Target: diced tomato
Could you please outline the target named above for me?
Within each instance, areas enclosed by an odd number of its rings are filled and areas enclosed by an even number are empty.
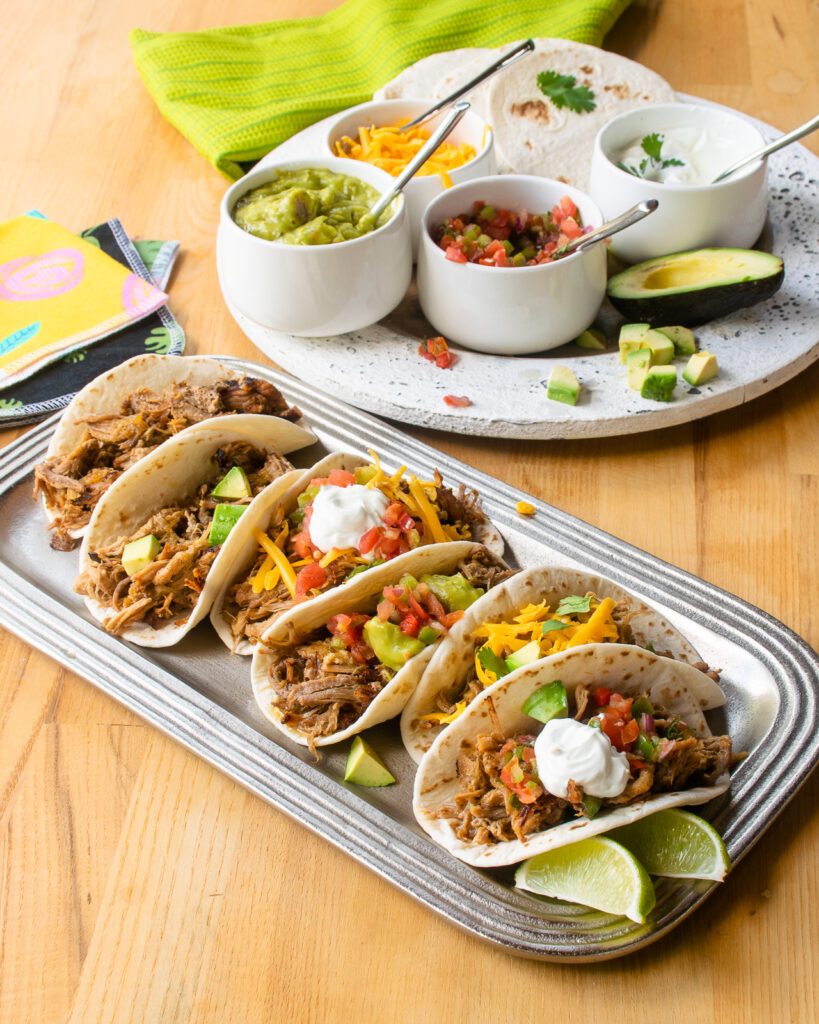
[[[464,264],[468,262],[468,259],[462,249],[450,244],[445,251],[445,258],[453,262]]]
[[[355,484],[355,475],[345,470],[336,468],[331,470],[328,479],[329,484],[336,486],[343,487],[349,486]]]
[[[319,589],[324,586],[327,580],[327,573],[325,569],[315,561],[300,570],[296,577],[295,590],[297,599],[302,598],[314,589]]]
[[[443,620],[440,620],[447,630],[451,629],[465,614],[463,610],[456,610],[444,616]]]
[[[294,546],[295,552],[299,559],[310,558],[313,556],[313,547],[309,535],[305,529],[300,532],[291,536],[291,540]]]
[[[368,554],[374,549],[381,537],[381,531],[379,527],[372,527],[363,534],[359,541],[358,550],[363,554]]]
[[[448,395],[443,396],[443,400],[445,404],[451,407],[464,408],[472,405],[472,400],[465,396]]]
[[[425,607],[432,617],[443,623],[447,614],[445,608],[435,594],[429,591],[424,597],[422,602]]]
[[[409,606],[416,617],[422,622],[428,621],[430,617],[426,611],[416,599],[412,592],[408,590],[407,594]]]
[[[376,612],[378,617],[381,621],[387,621],[396,610],[395,605],[390,600],[384,599],[377,606]]]
[[[502,243],[496,239],[486,246],[484,252],[487,257],[494,256],[499,251],[504,251]]]
[[[434,360],[437,367],[443,369],[451,368],[457,360],[457,356],[449,350],[436,355]]]
[[[522,804],[533,804],[543,792],[543,788],[522,767],[516,755],[502,768],[500,776],[503,783],[510,791],[514,793]]]
[[[387,560],[397,556],[401,551],[401,544],[400,535],[397,537],[382,535],[377,548],[378,554]]]
[[[390,527],[396,527],[401,530],[414,528],[414,521],[407,511],[406,507],[400,502],[393,502],[387,508],[382,517],[385,524]],[[405,524],[408,518],[411,523],[410,527]]]
[[[349,646],[354,659],[357,663],[364,664],[375,657],[374,653],[370,647],[362,640],[357,640]]]
[[[611,697],[611,690],[603,687],[594,688],[592,695],[595,703],[598,707],[603,707],[609,704]]]
[[[395,606],[406,608],[408,591],[401,587],[392,587],[388,586],[383,589],[383,595],[385,599],[390,600]]]
[[[494,259],[495,265],[499,267],[505,267],[509,266],[509,259],[505,250],[502,248],[494,253]]]
[[[561,224],[561,232],[568,239],[572,239],[578,237],[583,234],[583,230],[577,223],[574,218],[575,217],[567,216]]]
[[[639,727],[637,721],[632,718],[624,726],[622,730],[622,740],[625,747],[635,742],[639,734]]]
[[[564,213],[569,217],[576,218],[578,210],[576,204],[567,196],[563,196],[560,201],[560,206]]]
[[[333,616],[328,620],[327,625],[328,630],[335,636],[342,636],[348,629],[351,623],[351,619],[349,615],[341,613]]]
[[[401,632],[412,637],[417,637],[419,631],[421,627],[421,622],[417,616],[411,613],[407,613],[402,619],[400,626]]]

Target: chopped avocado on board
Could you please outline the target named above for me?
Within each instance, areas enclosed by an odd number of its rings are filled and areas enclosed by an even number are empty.
[[[666,402],[671,401],[673,393],[677,383],[677,367],[664,365],[650,367],[642,384],[640,393],[643,398]]]
[[[640,391],[648,371],[652,364],[652,353],[650,349],[645,348],[629,351],[626,358],[627,374],[627,382],[630,389]]]
[[[236,523],[248,506],[242,505],[219,504],[215,506],[209,537],[210,546],[219,546],[224,543]]]
[[[681,326],[665,326],[655,328],[670,339],[674,346],[677,355],[693,355],[696,351],[696,340],[694,334],[689,328]]]
[[[547,397],[552,400],[571,405],[576,405],[581,390],[581,386],[574,372],[566,366],[554,366],[550,372],[547,384]]]
[[[579,347],[589,350],[601,351],[605,351],[607,347],[605,336],[603,332],[596,328],[588,328],[573,342]]]
[[[125,544],[121,558],[122,566],[129,577],[133,577],[153,562],[160,550],[161,544],[156,536],[150,534]]]
[[[357,785],[369,787],[382,787],[394,784],[397,780],[390,772],[380,757],[368,743],[359,736],[355,736],[347,760],[344,777],[344,781],[351,782]]]
[[[626,324],[621,327],[619,338],[620,362],[626,364],[626,358],[629,352],[642,349],[649,349],[652,354],[652,365],[663,365],[670,364],[673,360],[675,351],[673,341],[658,330],[652,330],[648,324]]]
[[[248,499],[252,497],[252,490],[244,470],[238,466],[234,466],[228,472],[217,484],[212,493],[214,497],[230,499]]]
[[[699,386],[715,378],[720,371],[716,357],[711,353],[704,350],[692,355],[682,373],[683,379],[693,386]]]
[[[676,324],[689,327],[704,323],[769,298],[778,290],[784,279],[784,264],[781,258],[762,251],[725,248],[705,248],[655,258],[641,262],[614,276],[609,280],[607,288],[609,299],[623,316],[655,325]]]

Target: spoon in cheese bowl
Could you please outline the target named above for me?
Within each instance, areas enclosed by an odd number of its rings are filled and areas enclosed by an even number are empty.
[[[454,105],[452,109],[417,154],[407,165],[390,190],[384,193],[369,212],[369,216],[374,222],[387,209],[396,197],[438,147],[451,133],[470,108],[469,101],[460,101]]]

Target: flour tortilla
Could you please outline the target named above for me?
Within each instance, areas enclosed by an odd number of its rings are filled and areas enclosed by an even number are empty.
[[[275,659],[284,657],[292,647],[326,624],[333,615],[349,612],[374,613],[384,586],[397,585],[401,576],[408,572],[417,578],[424,574],[450,574],[478,545],[466,541],[424,546],[406,556],[399,568],[396,559],[376,567],[356,577],[342,588],[330,591],[294,608],[277,619],[265,633],[254,651],[251,672],[253,692],[262,713],[276,728],[298,744],[308,746],[308,739],[294,727],[283,722],[281,713],[273,703],[274,691],[267,674]],[[414,689],[435,649],[434,644],[408,661],[382,690],[359,718],[346,728],[315,740],[316,747],[338,743],[399,714]]]
[[[132,358],[93,379],[74,397],[63,413],[49,444],[46,457],[68,455],[82,441],[86,427],[82,421],[88,416],[118,413],[122,403],[130,393],[144,387],[160,392],[176,383],[185,383],[193,387],[211,385],[220,380],[228,380],[243,376],[234,369],[206,356],[170,356],[143,354]],[[281,446],[278,450],[285,454],[313,443],[315,436],[302,426],[280,419],[285,428],[279,432]],[[81,538],[87,531],[88,526],[69,532],[72,537]],[[58,515],[44,504],[45,512],[51,523]]]
[[[276,511],[282,506],[286,516],[295,507],[298,496],[309,486],[310,479],[327,477],[333,469],[342,469],[352,473],[358,467],[369,465],[368,460],[349,453],[340,452],[329,455],[307,470],[283,492],[273,493],[254,503],[253,515],[245,513],[233,531],[238,533],[234,559],[211,610],[211,622],[218,635],[229,649],[238,655],[252,655],[255,644],[244,638],[235,645],[224,607],[231,587],[248,574],[256,559],[259,546],[253,533],[260,529],[266,532]],[[500,558],[504,551],[504,541],[498,529],[487,520],[477,525],[473,540],[485,546],[493,554]],[[396,578],[411,570],[407,567],[412,561],[415,551],[411,551],[388,562]],[[325,593],[345,593],[358,576]]]
[[[596,47],[560,39],[541,39],[533,54],[493,79],[489,93],[487,115],[494,129],[496,147],[502,168],[522,174],[532,174],[563,181],[583,190],[587,189],[594,141],[599,130],[614,117],[628,110],[654,103],[671,102],[676,98],[672,87],[656,73],[635,62]],[[574,76],[579,84],[587,84],[594,93],[596,109],[588,113],[577,113],[566,107],[559,109],[538,89],[537,75],[547,69]]]
[[[525,843],[518,840],[491,844],[468,843],[457,838],[448,819],[434,817],[437,811],[451,805],[460,788],[456,769],[457,759],[462,750],[473,749],[478,736],[493,731],[488,702],[492,701],[505,735],[538,731],[538,723],[520,710],[524,702],[537,688],[559,679],[571,695],[579,684],[608,687],[625,695],[648,691],[651,701],[680,716],[700,738],[711,734],[699,705],[707,693],[709,707],[724,703],[724,696],[715,683],[692,666],[666,659],[629,645],[594,644],[565,651],[522,668],[483,691],[463,714],[439,736],[417,770],[413,806],[416,818],[426,833],[460,860],[477,867],[494,868],[517,863],[549,850],[600,834],[671,807],[696,805],[708,802],[728,790],[730,780],[727,773],[712,786],[655,795],[628,805],[604,810],[594,819],[575,819],[531,835]]]
[[[441,689],[464,681],[472,671],[475,651],[484,641],[472,638],[472,632],[485,622],[511,621],[526,605],[546,602],[553,610],[563,597],[592,593],[599,599],[610,598],[627,606],[630,612],[629,623],[636,646],[643,647],[650,644],[656,652],[690,664],[701,662],[700,656],[684,636],[655,610],[614,583],[604,578],[570,569],[544,567],[529,569],[518,573],[493,589],[472,605],[440,645],[402,714],[401,725],[402,741],[410,754],[418,764],[437,736],[448,726],[424,727],[419,716],[439,711],[435,698]],[[705,699],[713,699],[716,691],[709,689],[703,695]]]
[[[105,493],[95,508],[80,550],[80,572],[89,564],[89,553],[134,532],[161,508],[177,505],[188,498],[203,481],[213,476],[217,466],[214,456],[217,449],[230,442],[245,441],[269,452],[280,452],[283,439],[291,437],[292,423],[273,417],[248,414],[237,414],[203,421],[175,435],[125,472]],[[117,636],[144,647],[158,648],[174,645],[206,616],[221,587],[222,578],[232,563],[239,539],[234,528],[225,541],[211,567],[198,601],[185,623],[172,622],[155,629],[145,622],[136,622]],[[257,500],[269,501],[300,477],[303,470],[294,470],[280,476],[259,493],[242,516],[250,515]],[[95,619],[102,624],[110,615],[110,608],[86,596],[85,605]]]
[[[461,85],[498,58],[499,51],[483,48],[463,48],[431,54],[409,66],[373,94],[374,101],[403,98],[436,100],[445,98]],[[466,97],[478,113],[483,113],[475,99],[480,90],[476,90]],[[510,49],[515,45],[511,43],[503,49]]]

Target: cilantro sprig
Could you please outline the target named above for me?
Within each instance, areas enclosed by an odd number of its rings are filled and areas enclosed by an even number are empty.
[[[578,84],[575,76],[561,74],[553,70],[548,70],[538,74],[537,83],[542,93],[550,99],[556,108],[560,109],[567,107],[574,112],[580,114],[593,111],[596,107],[593,91],[587,86]]]
[[[628,173],[641,178],[646,178],[655,171],[674,166],[684,166],[684,161],[676,158],[663,158],[662,153],[662,148],[664,144],[664,136],[659,133],[652,133],[641,139],[641,148],[646,154],[638,166],[628,165],[620,161],[617,166]]]

